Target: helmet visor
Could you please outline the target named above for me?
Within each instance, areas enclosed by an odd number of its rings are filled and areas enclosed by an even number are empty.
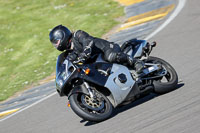
[[[51,41],[52,45],[56,48],[60,45],[61,41],[61,39],[55,39]]]

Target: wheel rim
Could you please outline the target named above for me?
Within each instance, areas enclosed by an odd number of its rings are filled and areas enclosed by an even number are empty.
[[[81,101],[83,104],[85,106],[90,109],[95,111],[99,111],[103,109],[104,107],[104,101],[98,98],[95,100],[90,97],[91,96],[86,95],[82,94],[84,95],[81,95]]]
[[[161,78],[157,80],[157,82],[164,83],[168,83],[172,81],[173,79],[173,75],[170,69],[168,68],[170,67],[165,64],[159,61],[155,60],[150,60],[151,63],[155,63],[160,64],[163,68],[164,69],[168,72]]]
[[[173,77],[172,72],[171,73],[170,69],[167,69],[169,68],[164,65],[165,64],[160,63],[164,68],[167,72],[160,80],[157,80],[162,83],[167,83],[172,81]]]
[[[89,95],[83,94],[84,93],[79,93],[77,99],[79,106],[81,109],[91,114],[99,114],[99,115],[107,112],[106,108],[107,109],[108,107],[106,106],[108,106],[106,101],[99,93],[97,99],[95,102],[92,102],[92,100]]]

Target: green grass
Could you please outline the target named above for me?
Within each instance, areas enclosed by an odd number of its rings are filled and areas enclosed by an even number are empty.
[[[100,37],[115,25],[118,23],[113,19],[123,15],[123,8],[118,5],[119,4],[111,0],[0,0],[0,101],[4,100],[13,95],[17,92],[24,89],[29,85],[37,82],[37,81],[42,79],[54,72],[55,70],[56,59],[59,53],[49,42],[49,31],[55,26],[61,24],[66,26],[70,29],[75,31],[79,29],[84,30],[96,37]]]

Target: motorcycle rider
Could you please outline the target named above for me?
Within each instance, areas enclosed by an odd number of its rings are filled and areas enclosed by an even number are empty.
[[[49,36],[51,42],[56,49],[60,51],[68,50],[72,50],[73,51],[69,53],[67,57],[70,61],[75,62],[80,62],[84,63],[86,61],[92,56],[95,54],[102,54],[104,59],[105,60],[109,62],[122,64],[126,63],[130,66],[131,66],[135,67],[136,71],[136,72],[140,73],[144,65],[142,64],[144,63],[139,60],[135,59],[132,58],[128,55],[122,52],[120,46],[117,44],[98,38],[91,36],[87,33],[81,30],[79,30],[74,33],[71,32],[67,27],[60,25],[59,25],[55,27],[50,31]]]

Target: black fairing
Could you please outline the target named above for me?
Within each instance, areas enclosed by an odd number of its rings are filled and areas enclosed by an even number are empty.
[[[100,86],[104,86],[108,78],[108,76],[110,73],[112,66],[113,65],[109,63],[99,62],[91,64],[78,65],[74,65],[73,63],[66,59],[67,53],[65,53],[67,52],[63,53],[58,56],[56,68],[56,88],[60,96],[68,95],[68,94],[72,88],[73,90],[72,82],[76,80],[76,79],[83,80],[84,80],[93,84],[99,85]],[[84,71],[86,69],[89,68],[90,70],[90,72],[87,76]],[[63,77],[67,76],[66,77],[66,78]],[[104,73],[101,72],[103,71]]]
[[[76,77],[77,77],[78,73],[77,69],[70,61],[66,60],[67,52],[65,52],[61,54],[58,57],[56,67],[56,78],[55,80],[56,84],[56,88],[58,92],[61,95],[59,96],[63,96],[66,94],[64,94],[66,90],[63,88],[65,88],[71,85],[71,81]],[[66,64],[68,65],[64,64],[66,62],[64,61],[68,62],[70,62]],[[62,81],[62,85],[61,83]]]
[[[82,78],[87,81],[95,84],[100,86],[104,86],[105,85],[108,78],[108,76],[110,73],[111,67],[112,69],[112,64],[108,63],[104,63],[100,62],[99,63],[87,64],[81,67],[84,69],[85,68],[89,68],[91,70],[89,75],[82,74],[81,77]],[[103,71],[107,72],[107,74],[100,72]]]

